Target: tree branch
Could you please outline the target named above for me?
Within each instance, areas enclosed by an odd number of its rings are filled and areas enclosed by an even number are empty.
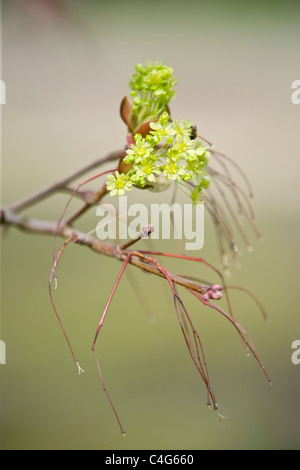
[[[147,262],[146,257],[143,259],[134,255],[134,251],[121,249],[120,245],[115,245],[103,241],[64,224],[60,229],[57,235],[64,239],[74,238],[74,243],[88,247],[94,252],[114,258],[120,261],[124,261],[129,253],[133,253],[129,262],[134,266],[142,270],[153,274],[165,279],[161,271],[151,263]],[[55,235],[57,228],[57,222],[55,221],[23,217],[19,214],[10,210],[2,210],[0,213],[0,225],[7,227],[14,227],[20,230],[34,234]],[[207,287],[179,275],[173,273],[169,273],[170,279],[176,284],[197,292],[201,294]]]
[[[74,172],[62,180],[49,186],[49,187],[34,194],[26,198],[16,202],[9,206],[10,211],[18,212],[35,204],[41,201],[56,192],[63,190],[68,190],[67,186],[73,181],[84,174],[96,168],[105,163],[120,159],[123,153],[123,150],[117,150],[109,154],[104,158],[98,159],[93,162]]]

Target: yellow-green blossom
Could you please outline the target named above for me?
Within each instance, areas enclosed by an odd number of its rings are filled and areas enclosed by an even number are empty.
[[[163,166],[163,173],[167,179],[176,180],[180,180],[180,177],[185,174],[185,166],[182,164],[178,164],[172,161],[171,159],[167,158],[166,163],[167,164]]]
[[[172,77],[173,69],[165,66],[160,62],[148,62],[144,65],[137,64],[135,73],[130,79],[131,93],[133,97],[132,112],[133,126],[138,131],[134,135],[135,142],[126,150],[124,162],[132,165],[125,175],[118,172],[113,175],[108,176],[107,187],[111,195],[122,195],[134,185],[141,188],[156,185],[161,178],[164,182],[163,187],[168,187],[168,182],[175,181],[183,189],[185,185],[194,203],[200,200],[203,194],[203,190],[209,186],[209,179],[205,170],[208,163],[209,155],[207,148],[203,146],[201,141],[197,140],[197,134],[192,134],[193,124],[189,121],[175,119],[171,120],[168,111],[168,103],[174,95],[173,88],[177,80]],[[148,133],[143,137],[137,129],[140,125],[141,133],[147,128],[148,122],[150,127]],[[187,186],[188,181],[192,182]]]
[[[133,162],[137,163],[141,161],[143,159],[148,158],[153,150],[151,146],[140,134],[136,134],[135,139],[136,145],[132,144],[130,149],[126,150],[126,157],[124,158],[124,162],[127,163],[133,163]]]
[[[131,94],[133,97],[133,106],[132,110],[137,126],[143,122],[151,118],[156,119],[161,113],[165,111],[170,100],[174,97],[175,93],[173,89],[177,80],[173,76],[173,68],[164,65],[159,61],[153,62],[147,61],[146,65],[140,64],[136,64],[136,73],[133,74],[130,80]]]
[[[106,184],[107,188],[110,192],[111,197],[112,196],[116,195],[121,196],[119,195],[124,195],[126,189],[128,191],[132,189],[132,182],[129,180],[128,176],[122,173],[121,174],[117,171],[116,170],[115,175],[109,175],[107,179],[109,179],[108,180]]]

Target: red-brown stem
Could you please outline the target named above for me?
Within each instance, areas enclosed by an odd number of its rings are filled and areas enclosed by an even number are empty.
[[[251,186],[249,180],[243,171],[237,163],[225,154],[220,152],[213,149],[209,149],[209,151],[213,154],[223,158],[230,162],[237,170],[241,175],[243,177],[246,184],[248,186],[249,196],[251,199],[253,196],[253,191]]]
[[[106,174],[116,171],[116,169],[112,169],[100,173],[94,176],[79,184],[75,189],[71,195],[62,213],[58,223],[57,226],[56,232],[54,236],[53,257],[54,261],[55,260],[56,242],[56,241],[63,218],[70,203],[73,198],[79,189],[84,185]],[[53,274],[55,277],[55,268]]]
[[[250,350],[257,361],[268,382],[271,382],[271,380],[267,373],[263,364],[260,358],[255,349],[254,345],[248,336],[248,334],[240,324],[235,321],[232,317],[219,307],[212,303],[204,300],[201,295],[197,293],[190,289],[187,289],[195,296],[204,304],[216,310],[220,313],[232,323],[238,332],[243,342],[248,348]]]
[[[67,245],[71,242],[75,240],[73,236],[72,236],[65,241],[60,250],[54,262],[54,264],[50,275],[48,284],[51,303],[54,311],[64,335],[71,353],[75,362],[78,364],[78,361],[74,353],[67,335],[61,320],[54,303],[51,286],[52,286],[52,279],[55,273],[56,268],[58,264],[59,260],[65,249]]]
[[[205,374],[201,361],[201,359],[199,353],[197,344],[195,340],[195,330],[193,326],[190,321],[185,308],[182,301],[178,295],[178,294],[173,292],[173,297],[175,309],[179,324],[181,329],[191,357],[196,367],[199,372],[202,379],[206,385],[206,386],[209,392],[208,378]],[[186,315],[192,329],[192,331],[196,348],[198,363],[197,362],[194,356],[194,354],[192,350],[192,346],[185,332],[184,333],[184,328],[180,319],[179,312],[177,306],[176,301],[180,303],[179,304],[185,314]]]
[[[97,330],[95,336],[92,347],[92,352],[94,356],[102,384],[103,389],[106,394],[119,425],[122,435],[125,436],[125,432],[124,431],[118,415],[110,397],[105,385],[99,363],[95,353],[95,347],[97,339],[105,318],[110,304],[117,287],[124,271],[132,254],[128,254],[124,262],[116,280],[107,302],[104,309],[103,313],[98,324]]]
[[[242,291],[244,293],[248,294],[253,300],[254,301],[261,312],[262,315],[265,321],[268,321],[268,316],[267,312],[262,303],[254,294],[253,292],[246,288],[242,286],[232,285],[227,285],[225,289],[230,290],[228,289],[233,289]]]
[[[230,172],[227,166],[222,160],[218,152],[212,152],[216,159],[224,170],[230,183],[233,183],[233,180]],[[234,194],[234,196],[239,206],[239,199],[237,194],[236,193],[236,189],[234,185],[232,185],[232,190]]]
[[[140,250],[140,253],[148,254],[152,254],[158,256],[162,256],[180,259],[199,262],[204,264],[209,268],[211,269],[221,278],[224,289],[226,288],[226,285],[224,277],[220,271],[211,264],[202,258],[187,256],[185,255],[175,254],[164,252],[148,251]],[[225,289],[225,293],[228,307],[230,315],[234,319],[232,310],[229,296],[226,289]]]
[[[147,256],[146,257],[140,252],[132,252],[132,255],[135,255],[151,263],[159,269],[162,273],[168,282],[171,288],[173,295],[175,309],[179,324],[181,329],[191,357],[207,388],[208,393],[211,397],[215,410],[217,410],[218,406],[213,392],[209,385],[208,372],[206,377],[202,364],[200,356],[198,351],[198,358],[199,364],[197,362],[192,351],[190,343],[184,331],[184,328],[180,319],[179,313],[177,307],[176,302],[176,298],[181,306],[190,324],[194,336],[194,340],[196,345],[197,352],[198,350],[197,344],[195,338],[195,333],[196,333],[202,352],[203,351],[200,339],[193,325],[182,301],[178,295],[175,288],[174,284],[169,275],[168,271],[164,268],[155,260]],[[205,367],[207,372],[206,362],[204,358]],[[207,404],[210,404],[209,399]]]
[[[10,211],[18,212],[35,204],[40,202],[51,195],[58,191],[63,190],[73,181],[81,176],[86,173],[104,164],[120,158],[123,153],[123,150],[118,150],[110,153],[105,157],[100,159],[99,158],[91,163],[88,164],[79,170],[76,171],[66,177],[62,180],[58,182],[51,185],[45,189],[38,192],[26,198],[16,202],[9,207]]]
[[[222,286],[224,291],[227,290],[233,289],[234,290],[239,290],[244,293],[248,295],[249,295],[256,304],[262,315],[265,321],[269,320],[267,311],[266,310],[264,306],[257,296],[250,290],[242,286],[236,285],[227,285],[226,287]],[[205,279],[187,275],[185,273],[184,277],[187,279],[210,286],[212,282]]]
[[[249,251],[250,251],[252,247],[251,246],[250,242],[249,242],[245,233],[241,226],[241,225],[238,219],[229,202],[225,193],[221,187],[217,179],[216,180],[215,178],[214,183],[220,195],[221,196],[226,207],[242,238],[244,243]]]
[[[208,370],[204,352],[200,338],[192,322],[182,301],[177,294],[177,299],[187,318],[193,333],[194,341],[196,348],[198,362],[203,374],[199,371],[202,378],[206,386],[208,395],[207,405],[210,406],[210,400],[209,398],[211,395],[215,411],[218,407],[218,406],[214,395],[210,386]],[[199,343],[204,364],[206,373],[204,372],[199,351],[198,344]],[[192,356],[191,351],[189,351],[192,358],[198,370],[197,364]],[[175,305],[176,314],[177,312],[176,303]],[[174,299],[175,302],[175,296]],[[177,316],[178,318],[178,313]]]

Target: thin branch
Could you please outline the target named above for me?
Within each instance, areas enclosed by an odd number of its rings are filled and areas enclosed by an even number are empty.
[[[65,224],[70,225],[87,211],[90,207],[94,205],[98,202],[104,197],[107,192],[107,188],[105,183],[99,192],[93,194],[93,198],[90,200],[86,200],[85,204],[78,210],[68,218],[66,219]]]
[[[16,212],[23,210],[43,200],[58,191],[65,190],[68,185],[73,181],[84,174],[98,167],[103,164],[119,159],[123,155],[123,150],[117,150],[109,154],[104,158],[98,159],[93,162],[74,172],[62,180],[58,182],[51,185],[45,189],[38,192],[26,198],[16,202],[9,206],[9,210]]]
[[[11,211],[2,210],[0,213],[0,225],[7,227],[14,227],[23,231],[35,234],[54,235],[56,234],[60,237],[65,239],[74,238],[74,243],[89,247],[92,251],[117,259],[124,262],[130,250],[121,250],[119,246],[108,243],[75,229],[65,225],[61,227],[58,233],[57,232],[57,221],[21,217],[22,216]],[[204,287],[198,283],[187,279],[174,273],[169,275],[173,283],[193,290],[201,294],[206,286]],[[152,264],[133,255],[130,259],[131,264],[142,270],[156,275],[162,278],[165,278],[161,271]]]

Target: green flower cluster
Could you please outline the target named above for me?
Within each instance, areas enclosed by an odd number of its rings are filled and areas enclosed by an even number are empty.
[[[177,82],[176,78],[172,77],[173,73],[173,69],[164,65],[159,61],[155,62],[147,61],[145,66],[140,63],[136,65],[136,73],[133,74],[130,80],[131,94],[133,97],[133,104],[132,111],[136,126],[143,122],[152,120],[157,118],[162,112],[167,110],[168,103],[175,95],[173,88]]]
[[[191,197],[195,204],[200,201],[203,189],[209,187],[209,180],[205,170],[210,155],[206,147],[202,146],[202,142],[191,138],[192,123],[188,121],[170,121],[168,112],[163,112],[157,121],[150,123],[151,131],[144,139],[139,133],[134,136],[135,142],[126,152],[124,162],[131,165],[130,170],[125,174],[116,173],[108,177],[107,187],[111,195],[122,195],[127,190],[131,190],[133,185],[141,188],[154,186],[159,180],[163,180],[161,184],[165,187],[166,181],[173,180]],[[188,184],[192,179],[193,185]]]
[[[110,195],[112,196],[117,195],[119,196],[124,195],[126,189],[128,191],[132,189],[132,185],[133,183],[129,180],[128,176],[122,173],[121,174],[117,171],[116,170],[115,175],[110,175],[107,177],[107,181],[106,185],[108,190],[110,191]]]

